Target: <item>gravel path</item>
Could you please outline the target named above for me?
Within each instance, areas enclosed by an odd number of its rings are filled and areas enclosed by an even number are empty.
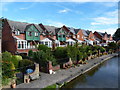
[[[114,55],[116,54],[112,54],[110,55],[106,55],[93,59],[92,59],[88,61],[87,60],[88,64],[85,64],[78,67],[78,66],[74,68],[74,67],[67,69],[63,69],[56,71],[56,74],[52,74],[42,73],[41,71],[40,75],[41,73],[41,77],[39,79],[32,81],[29,83],[24,83],[17,85],[17,88],[45,88],[45,87],[56,83],[57,82],[61,82],[59,81],[63,82],[61,81],[67,81],[65,80],[71,77],[72,76],[76,76],[74,75],[79,74],[88,69],[92,66],[99,63],[100,62],[110,57],[116,56]],[[83,69],[83,71],[80,70]]]

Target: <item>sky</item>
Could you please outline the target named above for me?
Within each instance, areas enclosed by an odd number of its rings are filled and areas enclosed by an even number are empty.
[[[0,3],[0,10],[2,13],[1,15],[0,13],[0,17],[2,17],[6,18],[10,20],[18,21],[32,23],[37,23],[37,24],[41,23],[45,25],[49,25],[59,27],[63,27],[61,26],[65,25],[69,27],[79,28],[87,30],[103,32],[106,32],[110,34],[114,34],[114,33],[118,27],[118,2],[15,2],[11,1],[13,2],[4,2]]]

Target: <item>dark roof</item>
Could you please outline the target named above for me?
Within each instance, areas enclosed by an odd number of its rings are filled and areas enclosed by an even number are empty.
[[[108,38],[112,35],[111,34],[107,34]]]
[[[84,35],[84,36],[88,36],[89,35],[87,30],[82,30]]]
[[[62,28],[56,28],[55,31],[56,35]]]
[[[104,33],[99,32],[95,31],[103,37],[106,33],[107,34],[106,32]]]
[[[86,29],[86,33],[89,35],[91,31],[87,30]]]
[[[46,37],[52,41],[56,41],[55,40],[49,37]]]
[[[10,25],[11,29],[19,29],[21,31],[25,31],[26,26],[30,24],[29,23],[25,23],[21,22],[13,21],[7,19],[8,24]]]
[[[44,25],[45,29],[50,33],[51,32],[55,35],[57,34],[55,33],[59,31],[56,30],[60,30],[58,29],[60,28],[52,26]]]
[[[44,31],[42,29],[39,25],[35,24],[27,23],[23,22],[19,22],[10,20],[7,19],[7,21],[9,24],[11,28],[11,29],[15,30],[16,29],[21,30],[19,31],[24,32],[26,29],[27,28],[32,25],[34,25],[40,32]]]
[[[77,34],[80,30],[81,29],[74,29],[75,34]]]
[[[74,32],[75,28],[71,27],[67,27],[70,31],[71,32],[74,34],[75,34],[75,30]]]

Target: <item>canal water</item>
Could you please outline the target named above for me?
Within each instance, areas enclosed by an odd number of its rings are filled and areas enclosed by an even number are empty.
[[[106,61],[100,65],[87,72],[87,73],[78,77],[70,82],[64,86],[62,87],[65,88],[118,88],[118,69],[119,67],[118,62],[119,64],[118,59],[119,61],[120,57],[115,57],[111,59]]]

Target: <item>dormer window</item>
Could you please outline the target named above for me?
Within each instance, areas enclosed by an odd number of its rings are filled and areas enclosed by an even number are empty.
[[[20,35],[20,31],[15,31],[15,35]]]

